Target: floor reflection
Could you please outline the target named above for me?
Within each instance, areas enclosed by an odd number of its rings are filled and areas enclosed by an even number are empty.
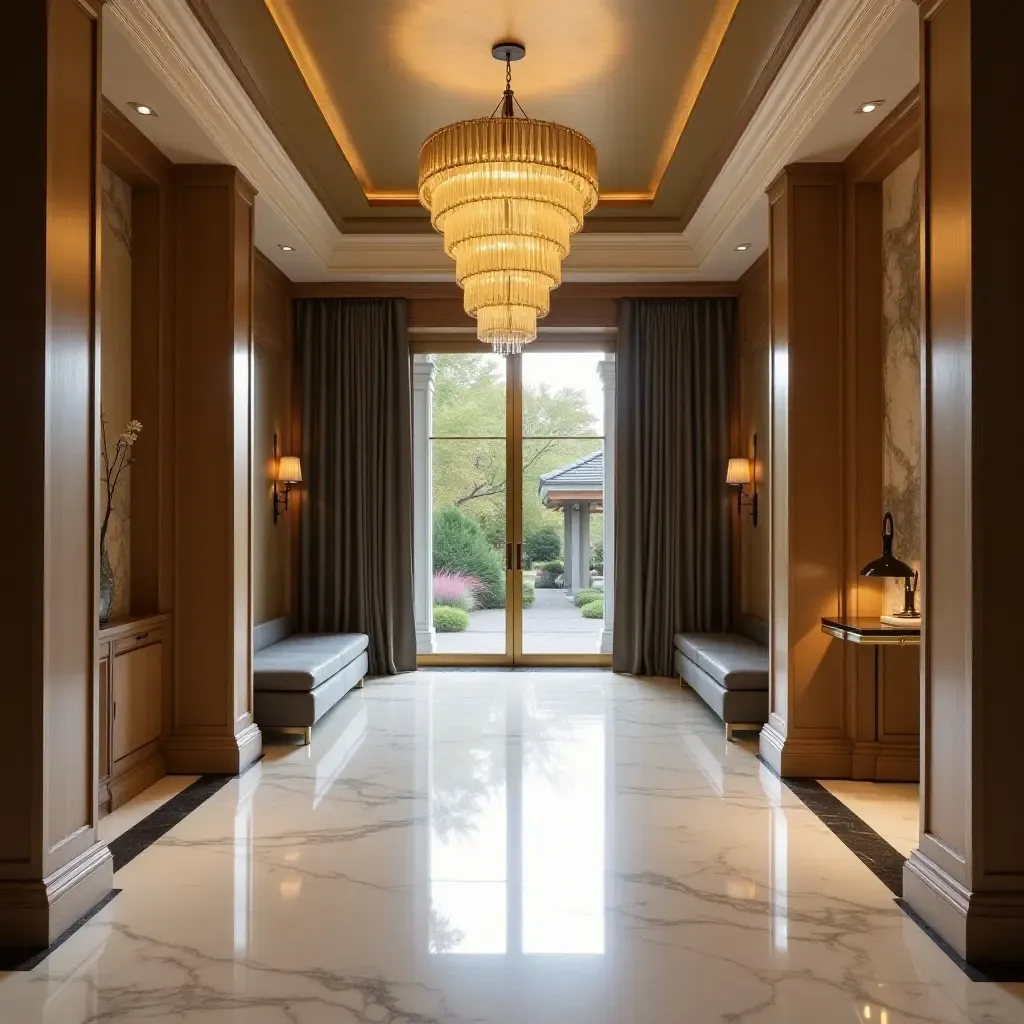
[[[496,690],[490,697],[466,702],[466,715],[456,720],[433,713],[434,704],[446,696],[433,691],[429,718],[430,862],[429,952],[437,954],[595,955],[605,950],[606,715],[572,712],[549,685],[541,694],[528,684],[520,690]]]

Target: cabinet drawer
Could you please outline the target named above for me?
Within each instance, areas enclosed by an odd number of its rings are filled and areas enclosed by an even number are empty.
[[[162,630],[157,628],[147,630],[143,630],[114,642],[114,655],[123,653],[146,644],[153,644],[162,642]]]
[[[158,642],[135,647],[113,657],[111,667],[113,702],[113,711],[111,760],[115,762],[135,750],[159,738],[162,730],[162,644]]]

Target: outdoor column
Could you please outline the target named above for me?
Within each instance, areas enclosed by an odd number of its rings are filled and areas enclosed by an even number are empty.
[[[432,621],[432,583],[433,571],[432,548],[432,405],[436,366],[429,355],[415,355],[413,363],[413,457],[414,590],[417,654],[427,654],[435,651],[435,632]]]
[[[1019,748],[1024,696],[1021,684],[1020,587],[1024,572],[1024,533],[1020,520],[1020,383],[1024,373],[1024,349],[1019,342],[1019,247],[1024,228],[1024,210],[1014,197],[1020,185],[1019,141],[1009,135],[1006,113],[1024,107],[1024,78],[1007,70],[1018,66],[1024,11],[1020,4],[996,4],[975,0],[922,3],[922,88],[926,188],[923,193],[923,487],[924,512],[920,838],[903,871],[903,899],[961,956],[977,966],[1024,960],[1024,759]]]
[[[573,513],[571,504],[562,505],[563,517],[563,589],[572,592],[573,566]]]
[[[610,654],[612,650],[614,615],[614,503],[616,368],[614,355],[598,364],[598,372],[602,383],[604,399],[603,492],[603,568],[604,590],[604,626],[601,637],[600,652]]]
[[[6,338],[0,349],[0,416],[6,443],[9,498],[4,504],[5,568],[2,625],[5,654],[0,708],[5,734],[0,753],[0,946],[42,949],[111,892],[113,859],[97,832],[98,675],[96,661],[98,532],[96,521],[99,403],[98,386],[98,205],[101,30],[100,3],[74,0],[37,1],[6,6],[0,90],[7,99],[5,119],[13,150],[0,171],[5,204],[5,227],[18,250],[0,279]],[[27,1003],[20,1013],[15,1005],[6,1019],[27,1019]]]
[[[580,502],[573,505],[573,546],[574,556],[572,584],[573,592],[590,587],[589,563],[590,559],[590,502]]]

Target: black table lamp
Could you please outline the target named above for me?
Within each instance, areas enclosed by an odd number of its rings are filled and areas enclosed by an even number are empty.
[[[920,613],[915,609],[915,598],[918,582],[918,572],[907,563],[893,555],[894,521],[891,513],[887,511],[883,518],[882,547],[882,555],[862,568],[859,574],[869,577],[892,578],[901,578],[905,580],[905,602],[903,611],[893,614],[897,618],[917,619]]]

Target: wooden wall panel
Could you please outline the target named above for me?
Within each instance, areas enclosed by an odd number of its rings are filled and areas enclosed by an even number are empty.
[[[175,378],[175,461],[178,477],[188,481],[188,488],[177,488],[175,563],[175,692],[173,731],[165,749],[169,770],[181,772],[238,771],[260,754],[260,734],[252,719],[251,668],[251,521],[253,268],[251,187],[233,168],[208,166],[176,167],[177,260]]]
[[[736,605],[736,614],[768,622],[770,617],[771,452],[770,407],[770,278],[767,252],[740,279],[739,315],[740,319],[738,374],[740,452],[753,457],[753,435],[758,437],[758,463],[756,468],[758,483],[759,519],[756,528],[746,508],[739,516],[739,588]]]
[[[768,192],[771,204],[772,384],[772,613],[771,718],[761,735],[761,753],[782,775],[849,776],[850,745],[846,735],[842,652],[820,631],[820,617],[839,612],[844,578],[842,240],[842,170],[838,165],[797,164],[786,168]]]
[[[268,259],[257,251],[254,282],[254,368],[253,509],[254,551],[253,564],[254,624],[291,614],[291,534],[296,531],[298,492],[293,492],[293,505],[275,524],[273,517],[273,438],[278,437],[279,454],[295,454],[292,438],[292,321],[290,283]]]
[[[922,772],[923,804],[920,842],[903,869],[904,898],[966,961],[986,967],[1007,962],[1019,965],[1024,944],[1024,816],[1020,812],[1024,773],[1018,745],[1024,693],[1020,684],[1019,589],[1024,572],[1024,542],[1016,493],[1005,468],[1019,465],[1019,389],[1024,370],[1024,349],[1020,344],[1018,241],[1024,231],[1024,208],[1012,199],[1020,185],[1022,139],[1007,122],[1006,112],[1024,109],[1024,82],[1018,72],[1020,39],[1024,36],[1024,7],[976,0],[925,0],[921,3],[925,179],[923,258],[924,510]]]
[[[0,749],[0,797],[4,826],[0,833],[0,945],[44,947],[110,891],[112,880],[111,856],[97,836],[96,770],[99,755],[95,658],[97,537],[95,515],[98,416],[100,4],[53,0],[47,4],[17,4],[7,12],[0,72],[0,92],[19,101],[8,105],[8,130],[18,142],[18,158],[3,162],[0,180],[5,195],[17,197],[6,209],[7,226],[21,248],[0,279],[6,330],[14,342],[0,347],[0,415],[9,444],[11,480],[17,480],[17,500],[5,504],[9,586],[2,597],[7,680],[0,690],[0,714],[11,727]]]

